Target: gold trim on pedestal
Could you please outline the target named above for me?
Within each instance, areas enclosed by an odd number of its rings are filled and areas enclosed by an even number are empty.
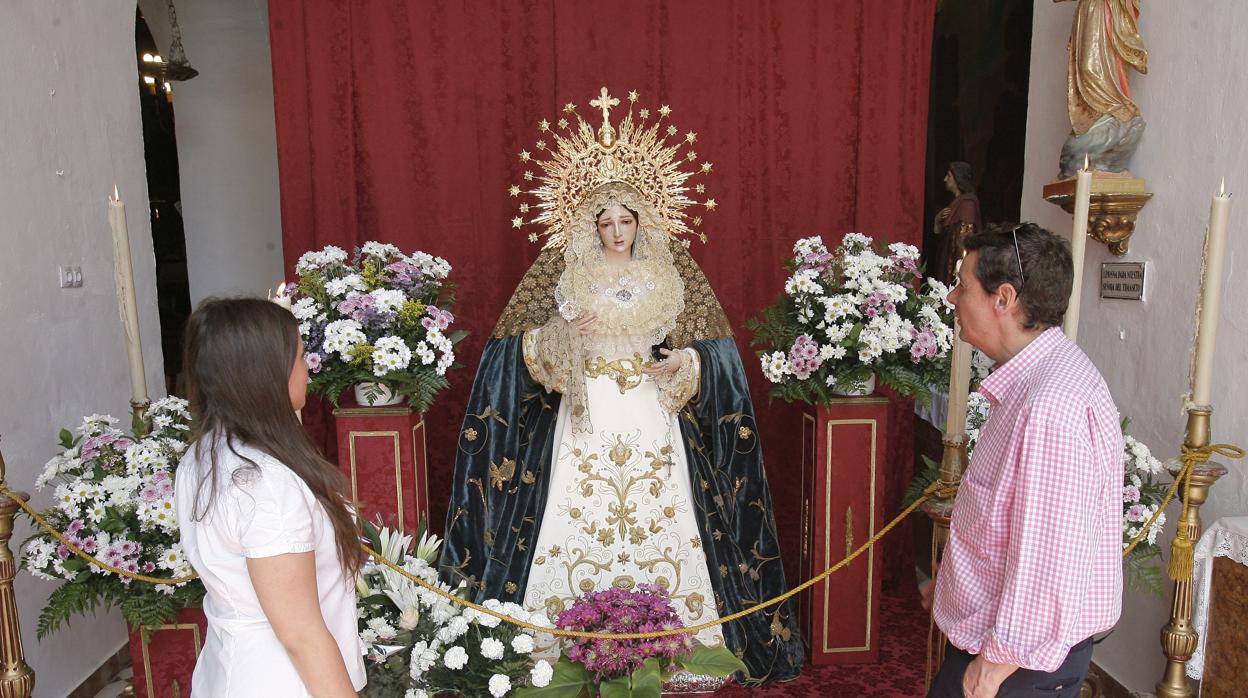
[[[799,559],[802,575],[813,575],[813,548],[811,542],[811,531],[813,524],[811,517],[811,503],[806,490],[807,478],[811,479],[813,489],[814,472],[817,465],[817,418],[809,412],[802,413],[801,441],[802,476],[800,482],[801,524]],[[809,628],[812,612],[812,596],[809,592],[798,595],[798,616],[804,628]],[[814,640],[809,631],[802,633],[803,641],[809,650]],[[807,442],[807,429],[809,425],[810,442]]]
[[[846,508],[845,519],[845,557],[849,557],[854,549],[853,522],[853,510],[852,505]]]
[[[831,554],[832,511],[830,506],[832,493],[832,427],[839,425],[871,425],[871,445],[869,499],[868,539],[875,535],[875,506],[876,492],[878,420],[872,419],[827,420],[826,436],[825,495],[824,505],[825,513],[825,551],[824,564],[832,565]],[[842,653],[860,651],[869,651],[872,639],[874,554],[876,546],[871,546],[867,552],[866,616],[864,645],[855,647],[829,647],[827,614],[830,604],[830,584],[822,584],[824,591],[822,653]],[[844,401],[838,400],[838,404],[870,404],[887,403],[887,398],[849,398]]]
[[[413,410],[409,407],[401,406],[396,407],[360,407],[338,408],[333,410],[334,416],[350,416],[365,417],[388,416],[403,416],[413,414]]]
[[[427,470],[427,464],[424,457],[418,458],[417,454],[426,454],[426,434],[424,418],[412,427],[412,434],[413,486],[424,498],[422,513],[428,517],[429,508]],[[420,487],[422,480],[419,476],[418,468],[425,468],[426,476],[424,481],[425,487]],[[420,434],[419,448],[417,440],[417,430]],[[421,503],[417,502],[419,508]]]
[[[25,662],[19,616],[12,582],[17,570],[17,562],[9,546],[14,526],[14,516],[18,508],[17,503],[8,496],[0,495],[0,698],[29,698],[32,694],[35,681],[35,672]],[[7,488],[5,462],[0,453],[0,488]],[[14,493],[24,500],[29,499],[25,493]]]
[[[1130,236],[1134,233],[1137,214],[1153,195],[1146,191],[1146,182],[1140,178],[1097,171],[1093,173],[1089,210],[1088,233],[1090,237],[1109,246],[1110,252],[1118,256],[1126,255]],[[1044,185],[1043,194],[1045,199],[1061,207],[1069,213],[1074,213],[1075,179],[1071,178]]]
[[[192,630],[196,657],[198,657],[202,646],[199,625],[195,623],[176,623],[153,626],[140,626],[139,631],[141,639],[141,650],[147,694],[150,698],[156,695],[156,691],[154,687],[149,650],[150,636],[153,632],[176,630]],[[171,689],[179,692],[176,679],[172,683]]]
[[[401,467],[401,452],[400,431],[376,431],[362,432],[350,431],[349,436],[349,457],[352,497],[353,504],[357,512],[361,510],[358,494],[358,487],[356,447],[356,439],[368,437],[389,437],[393,440],[394,450],[394,462],[396,489],[396,503],[397,527],[400,533],[404,532],[404,524],[403,493]]]

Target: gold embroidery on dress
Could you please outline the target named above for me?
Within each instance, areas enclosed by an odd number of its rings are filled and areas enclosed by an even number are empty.
[[[505,483],[511,480],[515,473],[516,469],[516,461],[509,458],[504,458],[501,465],[490,463],[489,470],[489,474],[492,486],[497,490],[502,491]]]
[[[642,361],[640,353],[634,353],[633,358],[617,359],[613,361],[608,361],[601,356],[585,362],[585,373],[587,377],[592,378],[607,376],[616,382],[621,394],[641,385],[644,375],[642,368],[650,364]]]
[[[600,434],[598,449],[582,442],[566,449],[560,457],[578,473],[571,486],[578,496],[558,505],[559,510],[584,538],[567,539],[568,555],[564,556],[562,545],[550,545],[534,559],[535,567],[555,565],[562,566],[560,587],[579,594],[609,584],[622,588],[633,588],[638,580],[631,574],[617,573],[608,580],[597,576],[611,571],[618,564],[626,567],[630,562],[649,579],[668,589],[677,603],[683,604],[691,621],[702,618],[708,610],[705,589],[686,588],[686,577],[692,574],[692,565],[705,565],[700,538],[656,541],[655,536],[663,535],[679,513],[688,513],[689,505],[680,497],[655,510],[651,502],[663,495],[668,485],[664,472],[670,471],[674,450],[670,443],[657,443],[643,449],[635,433],[612,433]],[[547,592],[539,603],[549,612],[563,608],[570,597]],[[649,512],[644,520],[637,514],[644,505]]]

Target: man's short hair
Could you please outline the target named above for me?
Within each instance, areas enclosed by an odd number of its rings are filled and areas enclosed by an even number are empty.
[[[964,242],[965,252],[978,251],[978,260],[973,272],[987,293],[995,293],[1002,284],[1008,283],[1013,286],[1024,309],[1026,329],[1044,328],[1062,325],[1073,283],[1073,264],[1067,241],[1033,223],[1005,223],[991,225],[983,232],[968,237]]]

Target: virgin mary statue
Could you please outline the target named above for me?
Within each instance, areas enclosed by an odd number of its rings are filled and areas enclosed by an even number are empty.
[[[772,507],[747,382],[726,316],[686,245],[700,219],[685,213],[705,187],[689,184],[697,156],[680,150],[697,136],[671,143],[670,109],[632,111],[637,95],[630,92],[628,113],[614,126],[608,111],[620,103],[604,89],[589,105],[602,111],[602,125],[596,130],[569,106],[557,124],[542,121],[536,156],[522,151],[529,191],[513,185],[512,196],[527,195],[513,226],[535,225],[546,238],[546,247],[520,282],[484,350],[459,438],[456,469],[440,570],[448,582],[466,581],[481,599],[511,600],[547,613],[552,621],[577,595],[613,586],[629,589],[644,582],[665,587],[687,626],[708,623],[786,591]],[[791,679],[799,673],[803,654],[792,603],[786,602],[698,633],[703,644],[725,644],[746,662],[752,683]]]

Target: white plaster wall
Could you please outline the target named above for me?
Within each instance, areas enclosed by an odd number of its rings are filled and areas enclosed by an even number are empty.
[[[111,242],[105,199],[116,181],[127,205],[148,388],[159,392],[163,377],[134,44],[134,0],[7,0],[0,11],[0,137],[4,165],[0,169],[0,385],[0,430],[10,485],[29,489],[54,449],[56,431],[62,426],[76,427],[85,413],[100,412],[127,415],[129,392],[123,334],[114,293]],[[27,659],[37,672],[36,696],[64,696],[125,643],[124,625],[117,613],[75,619],[69,629],[36,643],[34,632],[35,619],[53,585],[22,572],[15,584]],[[81,289],[59,289],[57,264],[81,264],[85,283]],[[23,541],[30,529],[20,523],[14,541]],[[35,493],[35,503],[46,506],[49,493]]]
[[[190,292],[192,305],[209,296],[259,294],[283,280],[277,154],[266,0],[180,0],[176,5],[185,51],[199,75],[190,81],[173,83],[182,207],[186,237]],[[140,0],[141,8],[165,60],[169,59],[169,31],[165,0]]]
[[[1164,458],[1177,453],[1185,422],[1179,397],[1187,390],[1188,353],[1195,324],[1194,310],[1199,288],[1201,250],[1211,197],[1224,175],[1230,190],[1248,198],[1248,141],[1244,134],[1244,112],[1248,110],[1248,19],[1248,4],[1238,0],[1203,0],[1199,2],[1142,2],[1141,30],[1150,53],[1150,74],[1132,77],[1133,92],[1149,127],[1130,167],[1134,174],[1147,180],[1154,197],[1142,211],[1125,260],[1147,262],[1145,302],[1098,299],[1100,263],[1115,259],[1104,246],[1090,241],[1084,274],[1079,342],[1105,376],[1121,413],[1132,418],[1130,432]],[[1069,128],[1065,99],[1066,46],[1075,3],[1035,2],[1022,217],[1069,235],[1071,217],[1041,197],[1042,185],[1057,178],[1057,156]],[[1224,303],[1218,327],[1213,427],[1215,440],[1248,445],[1248,395],[1243,390],[1242,374],[1248,370],[1248,277],[1236,264],[1248,260],[1248,200],[1240,200],[1231,209]],[[1094,660],[1130,689],[1151,691],[1164,666],[1158,632],[1169,616],[1169,587],[1165,598],[1127,593],[1118,629],[1096,649]],[[1229,475],[1217,483],[1201,513],[1206,524],[1224,516],[1248,515],[1248,463],[1232,461]],[[1177,517],[1177,506],[1171,505],[1170,519]]]

